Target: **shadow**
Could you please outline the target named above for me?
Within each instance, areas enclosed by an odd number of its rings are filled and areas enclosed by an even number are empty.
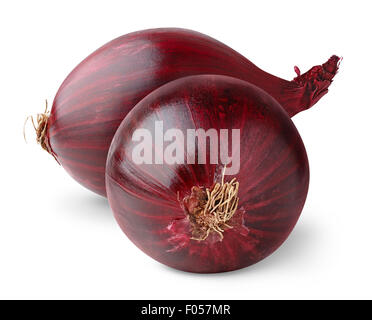
[[[314,236],[319,231],[315,225],[308,223],[305,224],[299,223],[294,229],[287,239],[274,253],[257,263],[249,267],[236,271],[236,273],[251,272],[260,272],[272,269],[274,270],[280,268],[292,268],[296,265],[302,265],[303,261],[308,261],[308,255],[311,254],[311,248]]]
[[[202,274],[186,272],[171,268],[162,264],[158,264],[162,269],[166,269],[167,272],[173,272],[178,275],[188,276],[190,277],[201,278],[232,277],[251,274],[264,273],[285,268],[294,268],[299,265],[303,265],[309,259],[307,258],[310,254],[314,236],[318,237],[319,229],[314,225],[310,223],[300,223],[301,221],[295,227],[294,229],[287,239],[276,251],[269,256],[253,265],[238,270],[220,273]]]
[[[107,199],[101,196],[95,194],[85,190],[80,191],[82,192],[71,192],[66,194],[62,197],[58,197],[57,201],[59,202],[58,205],[64,213],[71,218],[75,218],[87,220],[99,223],[105,223],[110,222],[115,223],[114,218]]]

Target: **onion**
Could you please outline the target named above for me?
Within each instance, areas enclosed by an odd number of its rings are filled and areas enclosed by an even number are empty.
[[[94,52],[78,65],[63,82],[55,98],[50,114],[46,113],[41,115],[38,127],[38,140],[42,147],[55,157],[71,176],[84,186],[101,195],[106,196],[104,177],[107,154],[112,138],[121,122],[135,104],[155,89],[168,82],[185,76],[201,74],[218,74],[231,76],[245,80],[265,90],[280,103],[290,116],[310,107],[324,95],[336,72],[339,58],[334,55],[325,65],[313,67],[308,73],[300,75],[297,67],[298,76],[292,81],[286,81],[262,71],[241,55],[225,45],[203,34],[183,29],[155,29],[132,33],[115,39]]]
[[[140,101],[123,121],[115,135],[109,151],[106,170],[106,184],[108,199],[117,221],[124,232],[134,244],[151,257],[168,266],[185,271],[203,273],[225,272],[249,266],[271,254],[288,236],[298,220],[306,198],[309,180],[309,170],[306,152],[302,141],[292,121],[277,101],[261,89],[244,81],[225,76],[211,75],[200,75],[178,79],[159,88]],[[197,129],[211,133],[211,138],[188,140]],[[227,149],[231,164],[222,161],[222,155]],[[212,140],[214,131],[218,132],[219,145]],[[213,156],[217,150],[218,162]],[[235,172],[230,171],[235,166]]]

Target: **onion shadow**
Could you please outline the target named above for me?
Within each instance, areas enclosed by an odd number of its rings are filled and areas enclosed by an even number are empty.
[[[71,218],[75,218],[83,220],[87,220],[91,221],[95,223],[106,223],[110,222],[115,223],[115,221],[107,199],[101,196],[100,196],[88,191],[84,190],[81,192],[70,192],[64,195],[55,199],[55,202],[58,202],[58,206],[65,214]]]

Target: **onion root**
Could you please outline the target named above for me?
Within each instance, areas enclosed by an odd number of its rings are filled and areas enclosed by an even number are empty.
[[[221,183],[216,182],[211,189],[207,188],[202,188],[194,186],[191,191],[191,195],[184,199],[184,205],[188,212],[189,221],[191,222],[192,230],[192,240],[202,241],[207,239],[211,232],[216,232],[220,237],[221,242],[224,238],[223,233],[227,228],[231,229],[232,227],[227,223],[234,215],[237,209],[239,201],[238,195],[239,183],[235,178],[228,182],[224,182],[224,174],[226,167],[226,165],[223,170],[222,179]]]
[[[25,129],[27,122],[31,119],[32,124],[36,134],[36,140],[39,145],[46,151],[53,156],[55,160],[59,163],[49,144],[49,142],[47,136],[48,120],[50,115],[50,111],[48,109],[48,103],[46,99],[45,101],[46,105],[43,113],[38,113],[36,117],[36,122],[37,124],[35,125],[34,117],[31,115],[26,118],[23,129],[23,135],[26,142],[27,143],[25,131]]]

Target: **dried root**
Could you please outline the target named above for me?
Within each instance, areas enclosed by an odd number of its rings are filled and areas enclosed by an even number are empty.
[[[224,175],[225,169],[224,167],[221,183],[215,183],[212,189],[195,187],[192,188],[190,197],[185,198],[184,204],[189,213],[189,217],[192,227],[192,239],[195,240],[202,241],[207,239],[211,232],[216,232],[223,240],[223,232],[228,228],[233,228],[227,223],[233,216],[237,209],[239,200],[238,196],[239,182],[234,178],[228,182],[224,182]]]
[[[48,109],[48,103],[46,99],[46,104],[45,111],[42,113],[37,114],[36,119],[36,125],[33,116],[28,116],[25,121],[23,129],[23,133],[25,141],[27,142],[26,138],[25,129],[27,122],[31,119],[32,124],[34,128],[36,135],[36,139],[37,143],[41,145],[41,147],[53,156],[56,160],[58,163],[58,161],[56,157],[52,151],[47,138],[47,134],[48,120],[50,115],[50,111]]]

